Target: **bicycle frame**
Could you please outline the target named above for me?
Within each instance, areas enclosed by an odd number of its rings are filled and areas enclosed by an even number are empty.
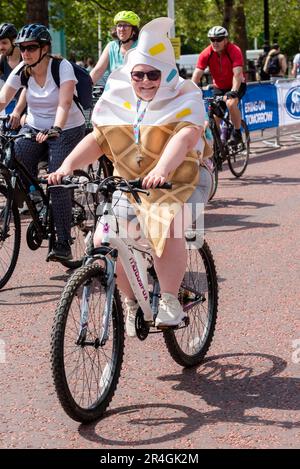
[[[101,247],[91,250],[91,254],[86,258],[85,265],[89,265],[96,259],[104,260],[106,273],[107,299],[104,309],[102,329],[100,336],[100,345],[104,345],[109,335],[109,321],[112,309],[113,298],[116,280],[115,278],[117,258],[120,257],[125,272],[136,299],[143,312],[145,321],[152,323],[154,316],[157,312],[160,289],[158,281],[154,279],[152,298],[152,304],[150,304],[150,297],[148,289],[148,270],[149,262],[144,258],[147,256],[151,264],[152,258],[150,250],[150,246],[143,249],[138,242],[129,237],[123,228],[118,224],[110,202],[105,202],[103,209],[103,214],[101,217],[102,231],[103,235]],[[79,336],[79,342],[85,338],[85,331],[88,320],[88,304],[90,293],[90,285],[85,285],[83,292],[81,310],[81,328]],[[106,255],[110,253],[110,258]]]
[[[22,194],[22,196],[27,205],[30,214],[36,229],[39,235],[42,236],[43,232],[40,219],[34,203],[28,194],[25,186],[22,180],[22,175],[31,184],[35,186],[36,190],[40,193],[45,206],[49,207],[50,201],[47,190],[46,195],[44,191],[40,186],[39,181],[29,173],[25,166],[13,157],[13,169],[0,162],[0,172],[4,177],[8,190],[10,205],[8,212],[11,210],[13,202],[17,202],[15,190],[18,188]],[[7,227],[7,218],[5,215],[4,222],[4,226]]]

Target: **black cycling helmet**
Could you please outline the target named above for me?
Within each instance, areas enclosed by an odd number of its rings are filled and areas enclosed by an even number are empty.
[[[18,32],[14,25],[10,23],[2,23],[0,26],[0,40],[5,39],[7,38],[11,40],[16,38],[18,33]]]
[[[52,39],[49,31],[46,26],[45,26],[41,24],[31,24],[23,26],[23,27],[19,32],[17,36],[15,43],[18,44],[25,42],[33,41],[37,41],[38,42],[42,45],[49,44],[51,44]]]

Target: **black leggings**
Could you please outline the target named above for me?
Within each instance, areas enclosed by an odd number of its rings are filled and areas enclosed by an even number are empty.
[[[213,88],[213,95],[216,96],[224,96],[227,92],[231,91],[231,87],[230,89],[225,89]],[[241,83],[240,87],[237,93],[238,95],[239,101],[243,97],[246,91],[247,86],[246,83]]]
[[[48,164],[49,172],[55,171],[62,163],[67,156],[82,139],[85,134],[85,125],[62,131],[64,132],[57,138],[50,139],[41,144],[27,139],[20,139],[16,141],[15,146],[16,157],[28,170],[34,177],[37,177],[38,169],[38,163],[48,151]],[[71,213],[72,209],[71,202],[71,191],[58,188],[51,191],[54,223],[56,228],[57,238],[60,242],[70,240],[71,224]],[[27,123],[19,132],[24,133],[33,129]]]

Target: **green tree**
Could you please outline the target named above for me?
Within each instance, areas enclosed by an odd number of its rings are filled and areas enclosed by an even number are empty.
[[[258,46],[262,46],[264,34],[263,26],[263,0],[175,0],[176,22],[176,35],[181,37],[183,53],[197,53],[207,45],[207,29],[216,24],[223,24],[230,30],[230,36],[244,51],[248,48],[253,48],[254,39],[258,38]],[[112,0],[108,2],[104,0],[49,0],[49,20],[52,26],[58,29],[64,28],[66,35],[68,51],[75,50],[79,56],[97,55],[97,25],[98,15],[101,15],[101,23],[103,47],[110,38],[109,32],[113,22],[114,14],[123,9],[136,11],[140,16],[143,24],[156,17],[167,15],[167,0]],[[277,39],[283,51],[292,55],[297,52],[299,43],[300,0],[271,0],[270,5],[270,32],[271,40]],[[1,22],[6,21],[14,22],[18,28],[26,23],[26,7],[30,0],[0,0],[0,16]],[[36,0],[30,1],[39,8],[46,1]],[[32,15],[35,7],[31,6]]]

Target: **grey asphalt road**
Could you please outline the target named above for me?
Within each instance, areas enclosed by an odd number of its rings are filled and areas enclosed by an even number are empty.
[[[57,264],[45,262],[46,247],[32,253],[25,244],[26,219],[22,220],[23,230],[22,250],[17,269],[9,283],[0,293],[0,358],[1,413],[0,424],[0,447],[5,448],[141,448],[145,449],[162,448],[300,448],[300,331],[299,322],[300,234],[299,147],[286,137],[280,150],[264,150],[257,145],[244,178],[240,180],[233,178],[225,167],[216,197],[208,206],[205,218],[206,237],[215,257],[219,279],[219,315],[214,340],[205,362],[196,369],[184,370],[171,359],[159,334],[143,342],[127,338],[124,364],[118,388],[109,410],[101,421],[85,427],[69,419],[58,403],[52,381],[49,358],[50,334],[55,307],[68,276],[64,268]]]

